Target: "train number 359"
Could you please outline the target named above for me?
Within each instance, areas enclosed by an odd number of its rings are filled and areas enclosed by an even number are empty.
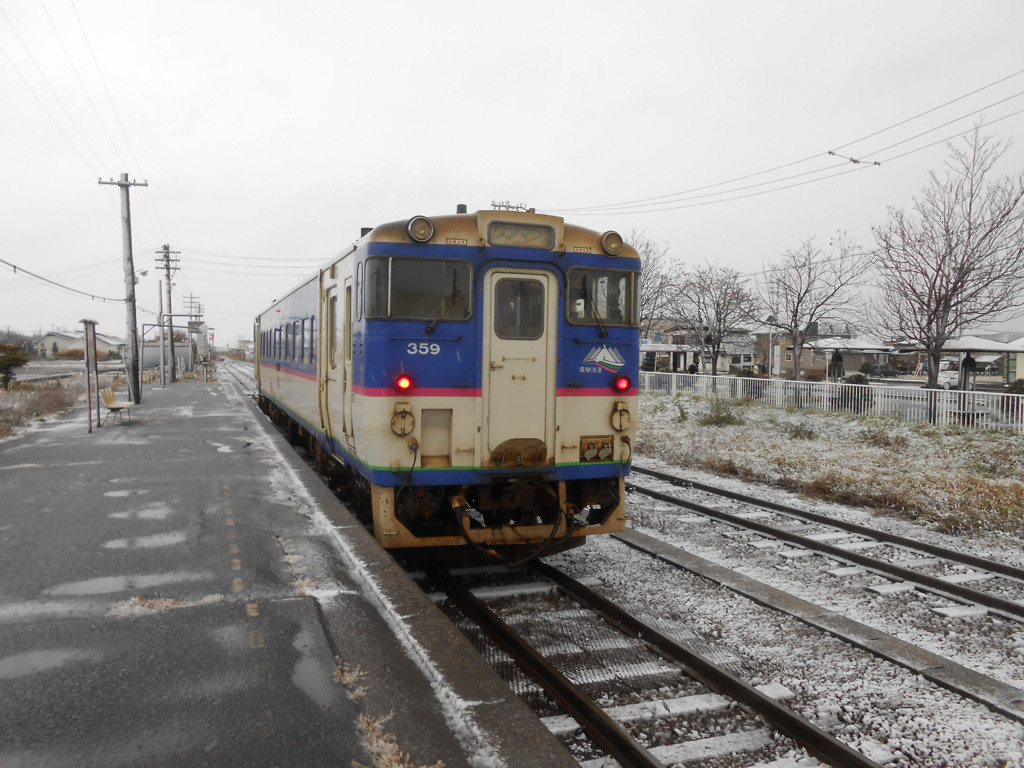
[[[434,356],[440,354],[440,345],[437,343],[431,343],[421,342],[419,343],[409,343],[407,346],[407,354],[412,355],[429,355]]]

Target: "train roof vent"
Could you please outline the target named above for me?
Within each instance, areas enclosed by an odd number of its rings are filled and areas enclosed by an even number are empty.
[[[457,205],[457,214],[465,214],[468,212],[468,208],[466,204],[461,204],[461,203]]]

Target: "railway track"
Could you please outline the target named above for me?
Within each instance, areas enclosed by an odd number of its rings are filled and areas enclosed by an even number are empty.
[[[558,569],[540,563],[518,572],[491,569],[445,570],[436,567],[426,570],[427,588],[437,587],[447,599],[442,606],[524,700],[528,701],[585,767],[596,768],[612,765],[646,768],[734,754],[729,765],[764,765],[799,746],[828,765],[866,768],[878,764],[793,711],[780,700],[792,695],[781,686],[754,687],[728,668],[730,662],[695,638],[680,638],[660,629],[654,621],[634,615]]]
[[[800,549],[783,553],[791,559],[819,553],[848,566],[832,570],[833,575],[844,577],[869,573],[884,577],[886,582],[870,584],[867,588],[879,594],[894,594],[919,590],[949,601],[954,605],[933,607],[934,612],[950,617],[976,616],[989,612],[1002,618],[1020,622],[1024,621],[1024,569],[1008,564],[980,558],[917,540],[713,486],[634,466],[633,474],[653,479],[676,490],[698,491],[716,503],[701,503],[658,488],[633,482],[626,484],[630,490],[723,523],[739,531],[746,530],[762,538],[763,547],[782,541]],[[884,550],[888,557],[868,555],[868,550]],[[733,509],[726,509],[723,500]]]
[[[223,358],[218,361],[216,371],[220,375],[233,381],[240,386],[242,390],[246,395],[253,396],[256,388],[255,377],[253,373],[251,363],[244,363],[237,361]]]

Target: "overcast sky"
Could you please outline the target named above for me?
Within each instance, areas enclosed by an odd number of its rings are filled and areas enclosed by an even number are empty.
[[[685,263],[714,261],[749,274],[812,235],[823,245],[840,228],[867,249],[889,206],[907,207],[949,154],[944,144],[984,115],[990,133],[1016,142],[1004,158],[1003,173],[1024,170],[1024,1],[708,2],[558,2],[228,1],[0,0],[0,217],[0,327],[33,334],[95,318],[102,334],[125,336],[124,304],[94,301],[13,271],[11,264],[79,291],[115,299],[124,297],[119,190],[96,183],[125,173],[150,185],[131,189],[134,250],[141,323],[154,323],[158,297],[155,251],[166,243],[181,256],[173,282],[176,311],[191,295],[202,304],[219,346],[250,335],[254,315],[358,236],[360,228],[418,215],[490,208],[493,200],[522,203],[595,229],[644,232]]]

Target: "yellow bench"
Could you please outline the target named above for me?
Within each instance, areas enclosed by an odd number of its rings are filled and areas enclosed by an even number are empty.
[[[104,423],[115,415],[123,424],[123,416],[122,411],[128,412],[129,422],[131,422],[130,411],[129,407],[130,403],[117,400],[117,396],[112,388],[101,389],[101,395],[105,406],[108,410]]]

